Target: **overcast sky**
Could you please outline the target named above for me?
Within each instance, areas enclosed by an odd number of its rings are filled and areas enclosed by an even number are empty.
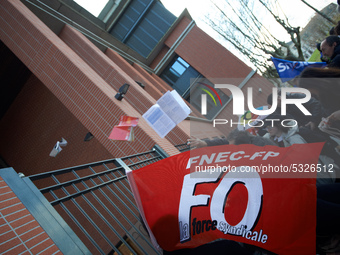
[[[210,8],[210,0],[161,0],[165,7],[176,16],[179,16],[186,7],[190,14],[200,28],[227,48],[230,48],[226,42],[218,38],[216,34],[203,20],[206,13]],[[301,30],[309,21],[315,13],[314,11],[299,0],[276,0],[279,6],[288,18],[290,24],[294,27],[300,26]],[[73,0],[75,1],[96,16],[98,15],[107,2],[109,0]],[[273,34],[281,40],[290,41],[288,34],[274,21],[266,22],[264,19],[264,24],[271,32]],[[305,0],[311,5],[319,10],[331,3],[336,3],[336,0]],[[236,55],[244,60],[244,58],[240,56],[238,52],[230,49]],[[260,12],[258,16],[262,16]],[[237,0],[229,0],[232,1],[239,1]],[[270,17],[269,13],[267,17]]]
[[[277,0],[277,1],[283,10],[294,25],[297,24],[300,26],[304,26],[310,19],[313,15],[314,11],[299,0]],[[185,9],[186,7],[195,20],[203,16],[206,10],[205,6],[211,1],[207,0],[161,0],[161,1],[167,9],[177,16]],[[320,10],[327,5],[331,3],[336,3],[336,0],[306,0],[307,3]]]
[[[209,8],[207,7],[211,0],[161,0],[165,7],[176,16],[179,16],[184,9],[187,8],[189,12],[199,27],[205,30],[205,25],[202,19]],[[314,11],[299,0],[277,0],[282,9],[287,16],[292,26],[297,26],[304,27],[308,22],[314,14]],[[98,15],[107,2],[109,0],[73,0],[81,5],[97,17]],[[306,0],[308,3],[319,10],[331,3],[336,3],[336,0]]]

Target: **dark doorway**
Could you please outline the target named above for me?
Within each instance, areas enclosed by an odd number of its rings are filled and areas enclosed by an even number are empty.
[[[1,83],[0,90],[0,120],[3,117],[15,99],[31,74],[30,70],[25,66],[7,46],[0,40],[0,79]]]

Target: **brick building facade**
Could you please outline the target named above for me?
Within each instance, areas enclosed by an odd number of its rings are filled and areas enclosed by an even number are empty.
[[[146,8],[156,8],[149,12],[141,12],[146,16],[159,10],[166,12],[159,1],[117,1],[117,7],[108,7],[105,18],[96,18],[71,0],[2,0],[0,4],[0,55],[0,71],[2,79],[0,133],[0,155],[4,166],[12,167],[18,172],[30,175],[112,158],[117,158],[150,150],[156,145],[160,146],[165,153],[171,156],[180,153],[175,145],[184,144],[191,135],[201,138],[208,138],[224,136],[230,131],[230,127],[213,128],[210,120],[200,114],[200,110],[191,105],[192,116],[178,125],[162,140],[141,116],[168,90],[176,89],[190,103],[191,89],[199,91],[191,81],[195,78],[218,79],[232,78],[245,92],[247,87],[253,87],[256,92],[261,87],[262,93],[256,93],[255,106],[264,105],[272,85],[196,26],[186,10],[177,18],[167,12],[169,24],[151,50],[135,48],[134,40],[145,27],[145,21],[137,21],[127,36],[120,40],[112,35],[120,30],[116,27],[124,21],[122,17],[128,15],[129,5],[145,3]],[[118,124],[121,115],[135,116],[141,119],[135,131],[136,138],[134,142],[115,141],[107,139],[113,127]],[[165,82],[166,70],[170,70],[172,65],[182,60],[186,68],[182,76],[177,77],[179,82],[186,74],[190,81],[182,91],[183,84]],[[216,111],[215,118],[226,119],[233,118],[230,91],[219,91],[225,99],[225,105],[221,111]],[[64,137],[68,143],[56,157],[50,157],[49,154],[55,143]],[[115,100],[115,96],[120,87],[126,83],[130,85],[128,92],[122,101]],[[85,136],[90,133],[94,138],[89,141],[84,141]],[[151,45],[153,40],[145,39]]]

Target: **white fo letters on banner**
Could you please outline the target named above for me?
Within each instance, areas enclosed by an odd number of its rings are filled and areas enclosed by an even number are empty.
[[[192,235],[214,230],[218,230],[226,234],[241,236],[254,241],[265,243],[268,237],[264,234],[262,230],[252,232],[260,216],[263,194],[262,181],[257,171],[249,172],[245,174],[237,172],[228,172],[221,181],[215,190],[212,196],[203,194],[195,195],[196,186],[203,183],[215,183],[219,181],[219,176],[212,178],[194,178],[188,174],[184,177],[179,208],[179,218],[180,240],[183,243],[191,240]],[[224,208],[228,195],[236,183],[242,183],[246,188],[248,192],[248,198],[247,207],[243,217],[239,223],[233,226],[229,224],[225,217]],[[197,221],[196,218],[191,219],[191,211],[193,207],[204,206],[209,206],[210,201],[210,211],[211,219],[201,221]],[[230,207],[228,210],[232,210]]]

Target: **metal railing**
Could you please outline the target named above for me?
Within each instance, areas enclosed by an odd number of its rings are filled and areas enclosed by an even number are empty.
[[[180,152],[184,152],[190,150],[190,145],[189,145],[186,143],[178,145],[175,146]]]
[[[41,192],[93,254],[158,254],[158,252],[151,243],[148,235],[142,224],[138,209],[135,203],[125,172],[126,167],[134,170],[153,163],[167,156],[157,148],[150,151],[129,156],[118,159],[112,159],[29,176],[30,180],[34,183]]]

